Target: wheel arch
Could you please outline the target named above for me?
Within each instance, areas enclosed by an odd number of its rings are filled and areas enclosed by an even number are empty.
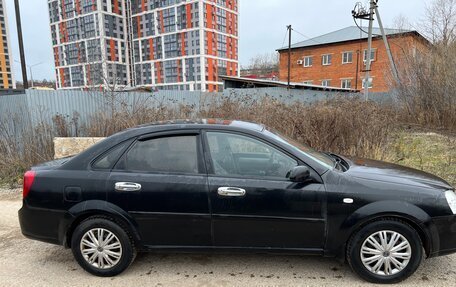
[[[398,213],[386,212],[387,213],[377,214],[365,219],[363,222],[354,228],[352,230],[349,237],[344,246],[344,253],[346,253],[347,244],[356,233],[363,228],[368,225],[379,220],[390,219],[401,221],[411,226],[418,234],[420,238],[427,258],[431,253],[431,243],[432,239],[430,237],[431,235],[427,233],[423,226],[420,225],[416,220],[405,214]]]
[[[339,228],[344,231],[343,241],[335,245],[339,246],[332,246],[331,250],[338,250],[337,255],[341,258],[345,258],[347,244],[354,234],[367,225],[373,222],[386,218],[390,218],[402,221],[408,224],[416,230],[421,239],[426,256],[429,257],[434,251],[439,249],[439,240],[438,233],[435,226],[432,222],[431,217],[423,210],[417,206],[406,202],[396,201],[381,201],[366,205],[358,209],[345,219]]]
[[[61,223],[60,232],[59,232],[65,247],[70,248],[72,235],[76,227],[85,220],[91,217],[98,216],[102,216],[110,218],[116,223],[127,230],[126,231],[130,233],[135,242],[135,246],[141,246],[141,236],[139,233],[137,224],[131,216],[125,211],[119,207],[110,203],[103,201],[93,200],[95,201],[90,201],[82,202],[72,207],[69,211],[70,217],[65,220]]]

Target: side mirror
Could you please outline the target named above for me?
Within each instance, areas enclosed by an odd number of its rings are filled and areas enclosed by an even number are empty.
[[[293,182],[304,182],[310,179],[310,171],[308,167],[304,166],[296,166],[298,167],[294,167],[287,175],[288,178]]]

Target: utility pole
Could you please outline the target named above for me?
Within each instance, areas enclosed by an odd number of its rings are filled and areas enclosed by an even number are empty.
[[[32,65],[29,66],[31,81],[31,88],[34,88],[33,72],[32,69],[33,67],[43,64],[43,62],[42,62]]]
[[[378,9],[378,5],[375,5],[375,12],[377,16],[378,21],[385,47],[386,47],[388,57],[390,62],[391,68],[392,73],[397,84],[399,85],[400,81],[396,65],[395,64],[391,50],[386,36],[381,18]]]
[[[24,48],[23,41],[22,31],[21,20],[20,11],[19,0],[15,0],[15,6],[16,20],[19,45],[21,68],[23,81],[23,85],[24,89],[28,89],[27,69],[26,65]]]
[[[292,27],[293,26],[289,25],[287,27],[289,35],[288,55],[288,81],[287,88],[290,89],[291,77],[291,47],[292,39],[291,41],[292,33]]]
[[[43,64],[43,62],[41,62],[31,65],[27,65],[28,68],[30,73],[31,83],[31,88],[34,88],[33,72],[32,69],[33,67]],[[16,60],[14,61],[18,63],[21,64],[21,62]]]
[[[31,66],[29,67],[30,71],[31,85],[32,90],[34,88],[34,84],[33,80],[34,82],[33,78],[32,67]]]
[[[374,19],[374,15],[376,14],[384,43],[390,63],[391,71],[394,77],[397,84],[401,82],[398,73],[386,34],[383,25],[379,12],[378,7],[378,0],[370,0],[370,7],[368,12],[359,1],[355,6],[354,10],[352,12],[354,19],[364,19],[369,21],[368,42],[368,48],[366,58],[366,68],[365,70],[366,74],[364,82],[364,92],[366,100],[368,100],[369,87],[370,81],[369,83],[371,69],[371,65],[372,43],[372,39],[373,35],[372,31]],[[364,30],[360,27],[361,31],[364,32]]]
[[[374,17],[374,12],[376,5],[376,0],[370,0],[369,18],[368,39],[368,46],[366,58],[366,73],[364,85],[364,93],[366,101],[368,100],[369,94],[370,74],[371,68],[372,40],[372,34]]]

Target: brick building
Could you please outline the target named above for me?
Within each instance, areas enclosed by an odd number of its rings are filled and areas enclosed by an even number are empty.
[[[51,29],[56,69],[57,89],[84,89],[94,87],[148,87],[164,90],[191,90],[214,91],[220,89],[224,83],[218,79],[218,75],[238,75],[238,0],[48,0]]]
[[[292,45],[291,60],[291,81],[316,85],[355,89],[361,90],[364,86],[365,76],[365,67],[367,55],[367,34],[363,32],[356,26],[352,26],[301,42]],[[414,57],[424,54],[428,49],[429,42],[416,31],[409,31],[390,29],[385,29],[396,65],[404,64],[407,55]],[[392,78],[388,56],[381,36],[380,29],[374,27],[373,32],[374,36],[372,46],[371,78],[369,86],[373,92],[385,92],[391,89]],[[288,46],[277,50],[280,54],[279,77],[281,81],[287,81],[288,75]]]

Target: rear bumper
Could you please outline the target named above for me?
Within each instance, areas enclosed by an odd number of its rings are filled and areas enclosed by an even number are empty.
[[[439,237],[438,244],[440,246],[434,246],[432,253],[431,252],[430,257],[441,256],[456,253],[456,214],[451,216],[437,217],[432,219],[432,221],[437,230],[438,236]]]
[[[23,235],[28,238],[58,245],[64,245],[64,239],[65,233],[62,227],[62,223],[66,215],[66,212],[47,209],[35,208],[30,207],[23,203],[23,206],[18,213],[21,230]]]

